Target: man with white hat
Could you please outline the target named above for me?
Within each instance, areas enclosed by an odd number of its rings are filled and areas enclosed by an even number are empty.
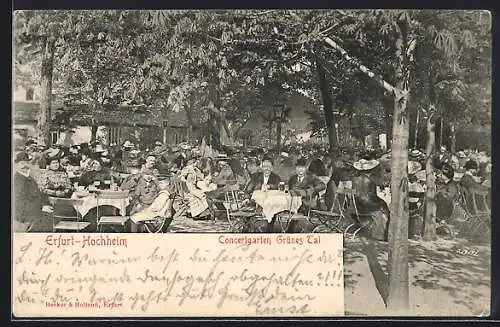
[[[129,151],[133,149],[134,148],[134,144],[128,140],[127,140],[123,143],[122,148],[125,150]]]

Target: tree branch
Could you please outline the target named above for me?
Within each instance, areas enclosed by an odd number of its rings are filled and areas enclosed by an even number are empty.
[[[265,15],[270,13],[280,11],[277,9],[273,9],[275,10],[268,10],[261,12],[255,14],[254,16],[260,16]]]
[[[331,39],[327,37],[324,40],[326,43],[336,50],[348,61],[355,64],[359,70],[367,75],[371,78],[375,80],[378,84],[391,94],[395,94],[395,87],[387,82],[380,76],[376,74],[371,70],[367,67],[361,64],[356,62],[354,58],[353,58],[340,46],[336,42]]]
[[[349,18],[345,20],[333,25],[322,31],[318,33],[317,32],[317,36],[321,36],[321,35],[325,34],[333,29],[337,29],[343,26],[353,22],[355,21],[353,17],[347,17]]]

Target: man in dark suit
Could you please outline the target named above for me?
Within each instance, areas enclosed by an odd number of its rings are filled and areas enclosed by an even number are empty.
[[[36,182],[30,174],[28,153],[22,152],[16,155],[15,162],[14,187],[15,214],[13,218],[13,228],[14,232],[27,232],[36,221],[42,219],[42,195]]]
[[[281,178],[276,174],[272,172],[273,168],[273,162],[271,158],[266,157],[262,160],[261,167],[261,172],[258,172],[251,175],[250,183],[246,186],[245,190],[250,193],[257,190],[263,190],[278,189],[279,183],[281,182]]]
[[[296,161],[296,174],[292,175],[288,182],[289,189],[292,195],[298,195],[302,197],[302,209],[306,209],[314,207],[316,205],[315,198],[320,192],[326,189],[326,184],[317,177],[310,173],[306,171],[307,164],[305,159],[301,158]]]
[[[466,200],[466,204],[470,212],[474,212],[473,201],[473,197],[476,197],[476,192],[482,193],[489,194],[490,190],[489,188],[479,183],[477,180],[478,177],[476,175],[478,170],[478,166],[477,162],[473,160],[469,160],[464,167],[466,171],[459,183],[459,186],[467,193]]]
[[[467,190],[476,189],[484,189],[484,186],[477,182],[476,180],[476,176],[478,169],[478,164],[474,160],[470,160],[464,165],[465,170],[465,174],[463,176],[460,181],[460,186],[461,186]]]

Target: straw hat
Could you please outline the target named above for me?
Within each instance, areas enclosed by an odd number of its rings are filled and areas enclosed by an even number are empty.
[[[289,156],[290,155],[286,152],[281,152],[280,156],[281,155],[283,157],[288,158]]]
[[[412,175],[416,173],[417,172],[422,169],[422,165],[418,162],[414,161],[408,161],[408,175]]]
[[[415,149],[410,152],[410,157],[418,158],[418,157],[422,155],[422,152],[417,149]]]
[[[127,148],[131,148],[134,147],[134,144],[128,140],[126,140],[123,145],[123,147]]]
[[[101,144],[97,144],[95,148],[94,152],[99,153],[105,152],[106,150]]]
[[[378,160],[372,159],[374,160],[368,160],[362,159],[354,163],[353,166],[356,170],[363,171],[370,170],[378,166],[380,162]]]

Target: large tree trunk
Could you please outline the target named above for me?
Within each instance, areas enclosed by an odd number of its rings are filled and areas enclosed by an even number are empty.
[[[435,177],[433,165],[433,156],[435,148],[435,120],[433,116],[435,110],[432,104],[429,110],[429,116],[427,120],[427,134],[426,157],[426,164],[425,168],[426,172],[426,186],[425,205],[423,231],[423,239],[426,241],[431,241],[436,239],[436,202],[435,198],[436,194],[436,190]]]
[[[389,285],[387,304],[388,308],[397,310],[400,309],[407,309],[409,305],[408,253],[408,223],[409,217],[408,194],[408,176],[407,172],[408,158],[408,149],[409,129],[407,109],[407,95],[396,95],[393,119],[392,149],[391,172],[391,212],[388,235],[389,261],[388,259]]]
[[[416,120],[415,128],[414,143],[414,149],[417,149],[418,147],[418,137],[419,127],[420,113],[420,109],[417,109]]]
[[[186,136],[187,142],[191,142],[192,135],[193,129],[193,124],[192,113],[191,108],[186,108],[187,124],[186,132]]]
[[[440,147],[444,146],[443,139],[443,119],[444,118],[440,117],[440,121],[439,136],[439,147],[442,148]]]
[[[91,138],[90,142],[91,144],[95,144],[97,137],[98,126],[97,125],[93,125],[92,127],[91,125]]]
[[[455,153],[456,149],[456,132],[455,125],[452,123],[450,127],[451,131],[450,129],[450,149],[451,153]]]
[[[326,127],[327,127],[329,146],[330,151],[338,147],[338,141],[336,135],[336,131],[335,120],[333,110],[333,103],[330,88],[327,80],[325,71],[322,65],[317,60],[316,63],[319,80],[319,85],[322,98]]]
[[[389,226],[389,258],[388,262],[389,280],[388,294],[386,303],[389,309],[397,310],[409,308],[408,248],[408,223],[409,217],[408,194],[408,149],[409,129],[407,105],[409,100],[410,92],[409,84],[410,76],[409,66],[413,60],[413,54],[416,44],[416,40],[409,40],[401,28],[396,45],[399,62],[396,78],[398,82],[395,88],[381,77],[349,56],[346,51],[330,38],[325,38],[325,42],[341,53],[344,58],[355,65],[363,72],[374,80],[390,94],[394,95],[394,106],[392,136],[391,185],[391,214]]]
[[[276,134],[277,140],[277,150],[279,154],[281,151],[281,146],[282,122],[281,120],[278,120],[276,124]]]
[[[267,119],[268,119],[268,139],[270,143],[272,139],[273,129],[273,122],[276,116],[276,112],[274,107],[273,106],[273,110],[269,112]]]
[[[409,215],[408,192],[408,159],[409,125],[408,103],[410,95],[410,89],[409,85],[410,75],[409,66],[413,59],[413,50],[417,40],[408,40],[404,33],[400,31],[400,36],[396,43],[397,55],[399,63],[396,75],[398,81],[394,94],[394,103],[391,170],[391,214],[389,226],[388,245],[389,251],[388,262],[389,282],[387,302],[387,308],[394,310],[405,310],[409,308],[408,248],[408,231]]]
[[[41,66],[41,75],[40,86],[41,90],[40,99],[40,106],[38,114],[36,130],[37,140],[38,144],[49,145],[50,143],[50,130],[51,114],[52,92],[52,84],[53,66],[55,46],[55,41],[47,39],[44,46],[43,55]]]
[[[162,128],[162,142],[165,146],[167,143],[167,128],[168,127],[164,126]]]

